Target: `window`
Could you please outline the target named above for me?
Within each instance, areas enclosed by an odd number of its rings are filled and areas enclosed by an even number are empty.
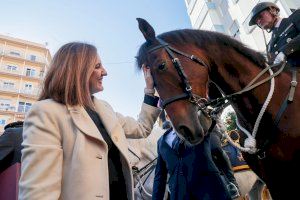
[[[25,103],[25,112],[28,112],[30,109],[32,105],[31,103]]]
[[[3,85],[4,88],[9,88],[10,89],[14,88],[14,85],[16,85],[12,82],[4,82]]]
[[[38,58],[34,55],[30,55],[29,58],[31,61],[36,61],[36,58]]]
[[[20,52],[14,51],[10,51],[10,54],[14,56],[21,56]]]
[[[10,108],[11,104],[11,100],[7,99],[0,99],[0,110],[6,110]]]
[[[18,112],[23,112],[25,109],[24,110],[25,106],[25,102],[19,102],[18,108]]]
[[[214,30],[218,32],[225,33],[225,30],[223,25],[214,25]]]
[[[35,69],[27,68],[26,71],[26,76],[31,76],[31,77],[35,76],[36,72],[36,70]]]
[[[13,65],[7,65],[6,68],[8,71],[16,71],[18,67]]]
[[[25,84],[25,90],[32,90],[32,84]]]
[[[0,125],[3,126],[5,125],[6,121],[5,119],[0,119]]]
[[[23,102],[19,102],[18,108],[18,112],[28,112],[30,109],[32,105],[32,103]]]
[[[231,35],[231,36],[235,37],[235,38],[239,36],[239,31],[240,33],[239,29],[239,26],[237,21],[235,20],[234,20],[229,30]]]

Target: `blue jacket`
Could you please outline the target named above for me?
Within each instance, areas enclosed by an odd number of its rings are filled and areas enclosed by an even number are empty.
[[[192,147],[183,145],[180,152],[171,148],[165,141],[166,133],[158,140],[158,156],[155,174],[152,198],[154,200],[162,200],[165,192],[167,181],[167,176],[169,173],[169,178],[168,182],[171,195],[171,200],[224,200],[231,199],[229,194],[220,176],[220,174],[213,161],[211,156],[210,141],[210,136],[206,136],[204,140],[201,144]]]
[[[223,149],[227,154],[231,162],[233,169],[234,173],[235,172],[243,170],[247,170],[250,169],[243,157],[240,151],[240,150],[233,146],[229,143],[222,147]]]

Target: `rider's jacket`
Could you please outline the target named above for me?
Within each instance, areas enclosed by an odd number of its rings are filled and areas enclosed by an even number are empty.
[[[299,9],[294,12],[287,18],[283,18],[278,28],[274,28],[273,30],[271,39],[268,45],[269,60],[271,64],[272,63],[279,52],[283,52],[287,57],[288,63],[292,66],[300,66],[300,9]]]

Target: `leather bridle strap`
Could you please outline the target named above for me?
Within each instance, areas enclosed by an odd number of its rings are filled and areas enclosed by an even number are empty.
[[[190,55],[180,51],[172,47],[167,43],[158,37],[157,40],[160,44],[152,48],[147,52],[150,53],[162,48],[165,49],[171,59],[174,66],[183,84],[183,87],[184,93],[175,96],[165,100],[163,100],[161,105],[163,109],[169,104],[176,101],[184,99],[189,99],[190,102],[197,104],[200,108],[202,111],[203,107],[199,105],[199,99],[203,99],[202,97],[198,98],[198,96],[193,94],[192,91],[192,86],[191,86],[182,66],[179,59],[176,57],[174,53],[176,53],[183,56],[188,58],[197,63],[205,67],[207,67],[207,65],[200,59],[193,55]]]

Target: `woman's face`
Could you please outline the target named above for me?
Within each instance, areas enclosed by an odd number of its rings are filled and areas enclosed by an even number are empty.
[[[99,56],[97,56],[97,62],[95,66],[91,76],[89,80],[89,86],[91,94],[92,94],[99,92],[104,90],[102,82],[103,78],[103,77],[107,75],[107,73],[103,66],[102,65],[101,61]]]

